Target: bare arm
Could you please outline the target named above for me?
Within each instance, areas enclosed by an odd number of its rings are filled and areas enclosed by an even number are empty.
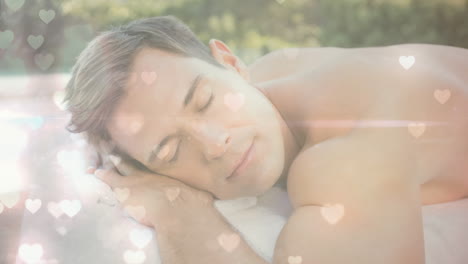
[[[162,264],[201,264],[212,263],[235,264],[247,263],[254,264],[269,264],[252,249],[246,242],[238,231],[234,229],[217,209],[213,206],[212,202],[206,202],[206,205],[197,207],[191,206],[176,209],[186,203],[193,196],[184,196],[183,190],[180,190],[178,197],[182,201],[171,203],[171,206],[174,210],[169,214],[163,210],[159,211],[159,215],[149,220],[150,226],[156,229],[157,243]],[[121,174],[117,178],[129,178],[131,174],[134,179],[141,172],[125,159],[122,159],[118,164],[114,164],[107,153],[98,153],[100,158],[94,162],[98,167],[113,168]],[[153,199],[150,204],[156,204]],[[155,192],[158,190],[151,190]]]
[[[288,183],[288,188],[295,210],[280,234],[275,250],[274,264],[285,263],[310,263],[333,264],[343,263],[358,264],[384,263],[419,264],[424,263],[424,248],[419,186],[416,180],[412,154],[406,150],[404,135],[389,132],[375,137],[363,133],[324,142],[301,157],[309,162],[300,162],[299,158],[291,168]],[[320,207],[328,203],[336,206],[332,207]]]
[[[214,208],[209,208],[211,209],[197,214],[179,218],[167,224],[167,228],[163,230],[157,230],[158,242],[161,258],[163,264],[184,264],[188,263],[195,264],[217,263],[230,264],[239,264],[243,263],[256,264],[269,264],[262,257],[258,256],[254,250],[253,251],[238,232],[231,227],[220,213]]]

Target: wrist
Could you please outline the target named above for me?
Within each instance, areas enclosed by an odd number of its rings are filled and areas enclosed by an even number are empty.
[[[211,225],[222,226],[229,226],[222,215],[217,210],[214,206],[205,206],[183,210],[179,210],[175,213],[170,215],[161,215],[160,219],[154,219],[152,223],[157,232],[162,235],[172,237],[182,236],[199,231],[201,232]]]

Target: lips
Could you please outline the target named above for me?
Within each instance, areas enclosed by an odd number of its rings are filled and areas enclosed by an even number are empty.
[[[243,154],[240,159],[235,165],[233,168],[234,168],[232,172],[231,173],[228,178],[232,177],[233,175],[243,162],[246,160],[247,156],[247,155],[251,149],[253,145],[253,140],[248,148]]]

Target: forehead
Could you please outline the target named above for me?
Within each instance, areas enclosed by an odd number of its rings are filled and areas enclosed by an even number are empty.
[[[135,157],[137,146],[142,150],[138,152],[146,153],[146,149],[141,149],[143,146],[140,143],[145,141],[148,137],[147,133],[150,130],[154,131],[157,125],[158,132],[158,136],[162,136],[169,131],[163,130],[169,127],[170,119],[180,111],[183,93],[188,87],[190,81],[196,73],[196,68],[193,67],[194,62],[192,58],[183,57],[155,49],[144,48],[136,55],[129,74],[129,78],[125,87],[126,95],[121,98],[117,103],[107,124],[107,128],[112,139],[123,149],[127,151],[131,155]],[[148,149],[150,144],[145,144]],[[153,135],[153,140],[157,135]]]
[[[180,55],[168,52],[163,50],[146,47],[144,47],[138,51],[133,60],[131,68],[132,71],[137,72],[135,71],[162,70],[165,72],[165,70],[171,71],[171,66],[181,66],[180,63],[186,63],[191,59],[188,57],[184,57]]]

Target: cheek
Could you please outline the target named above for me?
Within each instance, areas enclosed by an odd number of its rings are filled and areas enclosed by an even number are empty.
[[[212,178],[207,167],[202,165],[198,160],[186,159],[191,161],[185,162],[175,167],[170,170],[168,170],[167,174],[178,180],[195,187],[199,189],[206,189],[210,183],[209,179]]]

